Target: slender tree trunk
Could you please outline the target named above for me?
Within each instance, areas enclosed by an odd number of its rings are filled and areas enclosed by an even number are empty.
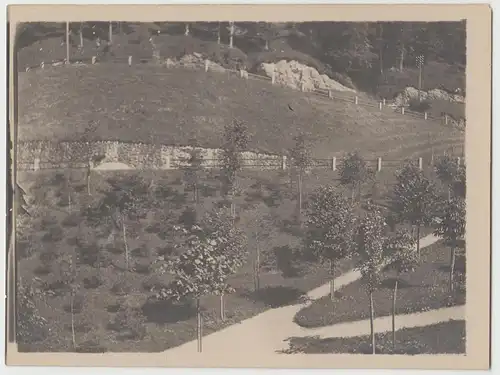
[[[196,203],[198,203],[198,189],[196,181],[193,185],[193,201]]]
[[[229,47],[232,48],[233,48],[233,44],[234,30],[234,22],[230,22],[230,34]]]
[[[417,243],[417,254],[419,261],[420,259],[420,228],[420,224],[418,224],[417,227],[417,233],[416,237]]]
[[[217,38],[217,42],[220,46],[221,42],[221,38],[220,27],[220,22],[218,23]]]
[[[374,314],[373,295],[373,291],[370,290],[369,294],[370,304],[370,332],[371,332],[370,336],[371,338],[372,354],[376,354],[376,348],[374,326]]]
[[[221,293],[220,298],[220,316],[222,321],[225,321],[225,308],[224,293]]]
[[[330,260],[330,273],[331,277],[330,286],[330,297],[331,301],[334,301],[335,297],[335,264],[334,260]]]
[[[256,249],[256,254],[255,273],[255,290],[259,290],[260,288],[260,245],[257,240]]]
[[[265,50],[268,51],[269,49],[269,43],[267,38],[266,37],[265,44]]]
[[[87,171],[87,191],[89,196],[91,196],[91,169],[90,164]]]
[[[403,43],[401,47],[399,66],[399,70],[402,71],[403,71],[404,65],[404,63],[405,47]]]
[[[111,45],[112,41],[112,22],[109,22],[109,42]]]
[[[449,289],[450,293],[452,293],[454,289],[454,273],[456,258],[455,246],[453,245],[451,248],[450,270],[449,281]]]
[[[395,281],[393,295],[392,314],[392,335],[393,347],[393,351],[395,350],[396,346],[396,331],[395,326],[396,306],[397,291],[398,285],[398,280],[396,279]]]
[[[68,193],[68,207],[70,215],[72,212],[72,208],[71,195],[72,194]]]
[[[124,222],[122,222],[123,238],[125,250],[125,256],[126,270],[129,270],[129,255],[127,238],[126,233],[126,227]]]
[[[185,36],[188,36],[190,32],[189,25],[187,22],[185,25]]]
[[[201,353],[202,351],[202,319],[200,305],[200,300],[198,297],[196,301],[197,319],[197,330],[198,352]]]
[[[83,48],[83,42],[84,44],[83,35],[82,25],[81,24],[79,32],[80,42],[80,48]]]
[[[300,225],[302,222],[301,218],[302,208],[302,173],[300,170],[298,177],[298,221]]]
[[[71,295],[70,303],[71,317],[71,324],[72,336],[72,340],[73,348],[76,349],[76,337],[75,333],[74,314],[74,296],[72,292]]]

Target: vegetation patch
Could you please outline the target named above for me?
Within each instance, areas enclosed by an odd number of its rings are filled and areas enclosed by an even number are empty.
[[[452,321],[421,327],[401,329],[397,331],[397,336],[396,347],[393,348],[392,333],[382,333],[376,334],[376,354],[416,355],[425,354],[465,354],[466,324],[462,319],[458,321]],[[283,351],[288,354],[302,353],[305,354],[326,354],[330,353],[343,354],[372,354],[372,350],[370,346],[370,336],[366,336],[338,338],[296,337],[289,339],[289,349]]]

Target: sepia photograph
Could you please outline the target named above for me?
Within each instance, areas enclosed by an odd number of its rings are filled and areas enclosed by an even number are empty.
[[[470,317],[477,306],[477,316],[487,324],[489,299],[471,306],[477,288],[489,291],[489,212],[469,203],[469,192],[489,197],[489,153],[470,160],[471,147],[490,149],[489,143],[465,142],[472,125],[476,136],[489,137],[489,122],[470,121],[470,97],[488,102],[489,88],[469,88],[471,29],[467,17],[439,20],[323,20],[285,21],[235,20],[168,18],[135,21],[109,12],[82,19],[22,21],[22,5],[17,20],[10,25],[11,102],[10,125],[11,242],[7,251],[8,299],[7,343],[21,356],[37,355],[40,364],[44,355],[65,354],[91,362],[95,356],[148,354],[153,358],[183,358],[187,367],[195,356],[230,357],[252,357],[254,365],[267,366],[263,358],[279,355],[281,364],[294,357],[307,358],[316,355],[363,355],[360,359],[450,355],[446,362],[469,356]],[[481,218],[474,222],[483,227],[471,253],[469,239],[471,205]],[[481,270],[469,275],[479,254],[488,261]],[[486,274],[471,290],[471,281],[479,274]],[[478,162],[488,169],[481,176]],[[489,343],[482,344],[488,358]]]

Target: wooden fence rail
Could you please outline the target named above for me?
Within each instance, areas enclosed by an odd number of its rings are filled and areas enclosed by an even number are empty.
[[[425,120],[435,120],[447,125],[455,119],[446,114],[440,117],[435,117],[426,112],[419,112],[411,111],[403,106],[399,107],[394,107],[394,103],[384,98],[379,101],[362,98],[355,94],[347,93],[341,96],[338,91],[316,88],[309,92],[316,95],[334,100],[347,102],[366,107],[376,108],[380,110],[390,110],[395,113]],[[130,66],[134,65],[138,63],[145,64],[152,63],[164,66],[169,67],[168,60],[164,61],[160,60],[159,56],[134,58],[131,56],[114,56],[110,58],[103,56],[94,56],[90,57],[75,58],[71,63],[76,64],[119,63],[126,63]],[[276,84],[275,76],[270,77],[248,72],[244,70],[229,69],[225,69],[228,75],[234,75],[246,79],[255,79],[263,81],[271,81],[272,84]],[[187,68],[204,69],[207,73],[210,69],[212,63],[208,60],[203,63],[182,63],[176,62],[174,66]],[[44,62],[34,66],[25,67],[26,72],[38,68],[43,69],[48,66],[60,66],[65,65],[67,59]],[[301,86],[300,90],[305,91]]]

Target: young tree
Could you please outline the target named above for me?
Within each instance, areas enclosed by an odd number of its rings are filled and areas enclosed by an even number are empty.
[[[453,192],[455,197],[458,197],[464,199],[466,198],[466,166],[465,164],[461,164],[458,169],[458,171],[453,182]]]
[[[396,302],[399,277],[402,273],[413,271],[418,262],[415,251],[414,252],[415,242],[414,238],[407,230],[398,230],[394,236],[386,238],[384,245],[384,250],[386,253],[385,258],[389,260],[391,268],[397,271],[397,275],[394,283],[392,312],[392,327],[393,349],[394,351],[396,344],[395,315],[396,315]]]
[[[186,298],[194,298],[196,302],[198,329],[198,351],[202,352],[202,320],[200,299],[204,296],[228,291],[227,278],[241,266],[241,259],[232,252],[225,254],[221,253],[221,249],[226,248],[227,244],[224,239],[214,239],[211,235],[207,236],[200,227],[195,226],[189,231],[182,229],[187,236],[181,246],[185,249],[181,255],[170,261],[164,261],[164,258],[160,257],[160,272],[170,272],[174,274],[175,278],[168,288],[161,289],[157,294],[158,299],[171,299],[178,300]]]
[[[232,123],[225,126],[222,150],[219,156],[219,161],[222,171],[222,180],[226,196],[230,197],[231,205],[231,211],[234,218],[235,215],[234,198],[232,198],[235,192],[238,172],[242,169],[241,153],[247,148],[250,137],[246,124],[234,119]]]
[[[87,190],[89,197],[91,194],[91,174],[94,164],[99,162],[103,160],[105,156],[103,155],[96,155],[94,151],[93,143],[94,139],[94,134],[98,128],[98,123],[94,121],[89,121],[87,125],[81,138],[83,144],[84,150],[84,157],[86,165],[86,172]]]
[[[414,163],[407,163],[404,167],[396,172],[396,182],[392,196],[392,208],[401,221],[405,221],[416,227],[417,253],[420,259],[420,231],[422,226],[431,224],[435,213],[437,198],[436,190],[434,185]]]
[[[76,255],[72,252],[64,255],[60,262],[60,269],[62,281],[69,287],[70,303],[71,325],[72,341],[73,349],[77,348],[75,329],[75,298],[80,286],[79,285],[77,280]]]
[[[223,209],[217,209],[208,213],[205,218],[203,224],[205,235],[214,245],[215,255],[226,262],[226,275],[219,288],[215,289],[216,294],[220,295],[220,312],[221,320],[225,321],[225,307],[224,298],[225,294],[233,290],[227,283],[227,277],[238,269],[242,265],[246,255],[245,247],[246,243],[246,239],[244,235],[238,228],[233,225],[233,221],[230,213]]]
[[[17,293],[17,307],[16,311],[17,315],[16,324],[16,330],[17,342],[20,344],[31,344],[37,341],[43,340],[47,333],[47,320],[41,316],[35,302],[37,295],[37,289],[30,284],[24,285],[19,278]]]
[[[298,212],[297,216],[298,222],[302,224],[301,215],[302,217],[303,195],[303,178],[307,169],[311,164],[311,160],[310,149],[306,137],[305,133],[301,133],[294,137],[294,145],[289,151],[291,162],[291,166],[295,171],[298,179],[297,183],[298,191]]]
[[[453,191],[454,184],[458,177],[460,169],[456,158],[453,158],[448,155],[443,156],[445,157],[440,158],[435,167],[435,171],[437,176],[442,183],[447,187],[448,193],[448,199],[451,199],[452,189]]]
[[[186,184],[188,188],[192,189],[193,193],[193,200],[196,204],[199,203],[199,186],[201,175],[203,168],[203,158],[200,150],[193,147],[189,152],[189,156],[187,159],[188,166],[184,170],[184,179]]]
[[[339,167],[340,183],[345,186],[350,186],[352,195],[352,200],[354,201],[356,190],[360,196],[361,194],[361,188],[363,184],[373,177],[373,171],[368,167],[366,162],[361,156],[358,152],[352,152],[347,154],[343,162]]]
[[[339,260],[350,257],[352,253],[355,238],[356,222],[353,205],[340,193],[336,192],[334,187],[327,186],[318,188],[311,196],[308,212],[306,243],[307,247],[320,259],[329,263],[331,276],[330,289],[330,295],[332,302],[334,299],[334,291],[335,265]]]
[[[456,255],[455,251],[459,244],[464,238],[465,234],[466,218],[466,212],[465,199],[458,197],[454,197],[445,203],[443,212],[439,217],[438,223],[435,232],[436,235],[444,239],[450,248],[451,252],[450,261],[450,266],[449,287],[450,293],[453,292],[454,286],[454,272]]]
[[[138,220],[146,214],[148,208],[147,203],[150,197],[150,192],[149,187],[142,178],[136,175],[126,175],[107,180],[110,186],[108,190],[103,192],[103,196],[96,206],[86,210],[86,219],[89,224],[94,227],[98,227],[105,230],[111,229],[112,234],[115,230],[119,230],[122,234],[125,253],[125,268],[129,271],[130,255],[127,237],[128,226],[133,227],[138,225]]]
[[[242,226],[246,229],[251,245],[255,250],[254,273],[254,288],[256,291],[260,289],[260,278],[262,251],[262,242],[267,238],[273,235],[273,225],[271,215],[267,206],[263,203],[260,203],[251,209],[246,211],[242,219]]]
[[[357,253],[359,260],[357,267],[361,273],[363,282],[369,295],[370,305],[370,330],[372,353],[375,354],[376,347],[375,343],[374,322],[374,315],[373,294],[380,284],[381,278],[381,272],[386,263],[384,255],[384,231],[385,223],[382,215],[377,209],[372,208],[361,221],[358,229],[357,238]]]

